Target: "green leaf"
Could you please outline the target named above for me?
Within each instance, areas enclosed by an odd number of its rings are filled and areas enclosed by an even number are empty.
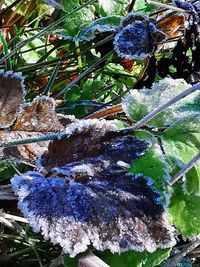
[[[0,162],[0,181],[2,180],[6,180],[11,178],[16,172],[13,167],[11,163],[12,162],[6,161],[8,162]]]
[[[156,9],[156,7],[155,6],[148,3],[144,0],[136,0],[135,3],[134,8],[135,12],[139,12],[138,11],[146,13],[150,13],[155,11]]]
[[[138,121],[148,114],[150,112],[154,110],[159,106],[177,95],[182,92],[190,86],[182,79],[177,79],[165,78],[159,82],[154,84],[151,89],[132,90],[130,94],[126,98],[123,103],[123,108],[126,113],[129,117],[135,121]],[[197,97],[198,91],[184,98],[178,102],[169,107],[162,112],[156,116],[150,121],[147,124],[152,126],[159,127],[170,125],[175,121],[182,116],[186,117],[193,112],[196,112],[197,106],[200,101]]]
[[[180,119],[170,127],[164,131],[161,137],[163,147],[166,154],[169,162],[171,166],[171,174],[174,175],[179,169],[183,167],[183,165],[189,162],[193,157],[197,155],[200,149],[200,113],[195,113],[188,116]],[[200,164],[198,161],[193,168],[187,173],[185,179],[184,184],[185,193],[192,194],[200,195]]]
[[[68,89],[64,96],[65,100],[69,102],[76,102],[81,100],[82,99],[81,95],[81,91],[79,86],[77,85],[72,86],[69,90]]]
[[[159,145],[157,144],[153,144],[149,150],[145,152],[146,153],[135,162],[134,163],[131,168],[127,169],[132,173],[134,174],[138,174],[142,173],[143,175],[151,178],[153,182],[153,187],[157,189],[162,195],[165,195],[167,191],[167,180],[169,180],[169,174],[166,162],[165,161],[164,157]]]
[[[169,213],[171,216],[172,223],[178,228],[178,230],[186,236],[196,235],[200,233],[200,172],[200,163],[198,162],[185,176],[185,180],[176,182],[173,186],[173,190],[172,194],[171,201],[169,208]],[[163,148],[165,152],[169,162],[171,166],[171,172],[172,176],[185,164],[189,162],[194,156],[198,154],[200,147],[200,113],[195,113],[187,117],[182,118],[179,120],[166,130],[164,132],[161,137]]]
[[[88,80],[83,84],[82,89],[82,99],[86,99],[89,100],[95,98],[94,96],[95,92],[101,91],[104,88],[105,84],[103,81],[94,80],[90,79],[91,80]]]
[[[80,33],[80,31],[94,20],[94,6],[91,5],[86,7],[84,5],[84,1],[76,0],[64,0],[62,3],[63,9],[64,7],[65,12],[64,14],[68,13],[73,12],[73,10],[79,6],[83,5],[83,8],[73,14],[69,15],[66,19],[64,23],[62,23],[59,31],[57,30],[58,33],[62,35],[65,39],[72,39]]]
[[[182,188],[181,183],[175,183],[173,187],[174,192],[173,192],[169,208],[169,213],[171,217],[172,222],[176,227],[183,235],[188,236],[196,235],[200,234],[200,197],[193,194],[187,195],[189,194],[185,194]]]
[[[171,249],[157,249],[156,251],[152,253],[144,252],[139,252],[131,251],[122,253],[119,255],[117,254],[113,254],[107,251],[100,254],[101,259],[103,260],[112,267],[152,267],[156,266],[162,262],[164,260],[169,257]]]
[[[130,4],[130,2],[129,0],[125,0],[121,1],[120,0],[116,1],[117,0],[98,0],[98,5],[96,5],[96,11],[102,16],[116,15],[120,15],[125,16],[127,13],[128,8]]]

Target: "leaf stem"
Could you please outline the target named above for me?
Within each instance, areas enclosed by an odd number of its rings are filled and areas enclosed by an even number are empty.
[[[109,267],[109,265],[108,265],[98,257],[91,252],[85,256],[81,257],[79,260],[79,267],[96,267],[94,266],[99,267]]]

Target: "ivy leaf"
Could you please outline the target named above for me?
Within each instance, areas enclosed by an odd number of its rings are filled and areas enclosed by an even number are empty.
[[[190,86],[182,79],[176,79],[166,78],[154,84],[151,89],[132,90],[130,94],[126,98],[123,103],[123,108],[126,113],[129,117],[135,121],[138,121],[148,114],[148,113],[157,108],[157,107],[186,89]],[[179,118],[184,116],[187,117],[192,112],[196,112],[196,106],[198,101],[198,92],[197,92],[188,96],[176,103],[171,106],[156,116],[151,120],[147,124],[152,126],[159,127],[170,125]]]
[[[156,251],[152,253],[144,252],[137,252],[131,251],[123,253],[119,255],[115,254],[114,255],[107,251],[102,253],[101,257],[109,266],[114,267],[125,267],[129,266],[134,267],[146,267],[144,266],[152,267],[156,266],[169,257],[171,249],[157,249]]]

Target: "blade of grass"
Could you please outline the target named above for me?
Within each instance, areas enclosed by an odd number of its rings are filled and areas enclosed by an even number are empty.
[[[4,32],[0,31],[0,41],[2,44],[3,49],[3,53],[4,55],[8,55],[9,53],[9,51],[8,46],[3,33]],[[12,65],[11,60],[9,57],[6,61],[6,71],[12,70]]]
[[[91,66],[88,68],[83,72],[74,80],[66,86],[59,92],[53,97],[57,98],[61,96],[70,88],[77,83],[82,79],[89,74],[98,66],[108,58],[114,51],[113,49],[112,51],[111,51],[107,54],[101,58]]]
[[[68,13],[56,21],[52,23],[40,31],[34,36],[33,36],[26,40],[21,42],[22,43],[18,43],[17,47],[10,52],[10,53],[6,55],[2,58],[0,60],[0,64],[1,64],[5,61],[12,56],[24,46],[26,45],[35,39],[40,37],[49,31],[50,31],[55,27],[64,21],[65,21],[68,16],[72,15],[83,8],[97,1],[95,0],[90,0],[88,1],[80,6],[79,6],[72,11]]]
[[[3,143],[0,143],[0,147],[9,147],[14,146],[27,144],[32,143],[34,143],[48,141],[56,140],[62,138],[67,138],[69,135],[65,133],[61,132],[63,133],[47,134],[45,136],[45,134],[39,137],[33,138],[26,138],[18,140],[11,141]]]
[[[48,95],[56,78],[57,75],[60,67],[60,62],[58,62],[58,63],[54,69],[48,82],[45,88],[43,93],[44,95]]]

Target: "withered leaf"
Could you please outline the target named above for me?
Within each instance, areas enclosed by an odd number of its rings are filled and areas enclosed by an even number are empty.
[[[118,131],[114,122],[94,120],[81,120],[75,123],[70,124],[66,131],[70,138],[64,138],[50,143],[48,149],[42,156],[39,163],[49,174],[49,178],[44,177],[40,172],[30,172],[20,175],[15,175],[11,182],[15,193],[19,198],[19,206],[35,232],[41,232],[46,239],[50,239],[53,243],[61,245],[63,251],[73,257],[77,254],[84,251],[91,245],[100,250],[108,250],[119,253],[129,250],[141,251],[145,250],[152,252],[159,248],[171,247],[175,242],[173,235],[173,230],[166,219],[165,209],[161,202],[161,196],[153,187],[149,178],[142,175],[133,175],[126,172],[125,168],[138,159],[145,151],[149,145],[124,131]]]
[[[73,116],[69,116],[55,113],[55,103],[53,99],[48,97],[37,97],[30,103],[26,103],[20,106],[20,111],[18,112],[16,120],[12,127],[12,131],[0,131],[0,143],[6,143],[10,141],[16,141],[21,139],[36,138],[41,136],[45,134],[61,131],[65,131],[66,126],[72,122],[77,121]],[[39,143],[29,144],[13,147],[9,147],[0,149],[0,160],[22,160],[30,162],[34,162],[38,156],[42,154],[46,149],[49,142],[41,142]]]
[[[104,176],[108,170],[110,165],[110,171],[114,168],[121,169],[120,164],[127,166],[127,164],[131,163],[141,155],[147,147],[147,143],[139,140],[136,142],[134,137],[130,135],[127,135],[117,130],[115,123],[103,120],[100,121],[96,119],[90,119],[86,120],[80,120],[69,125],[65,132],[71,135],[67,138],[64,138],[50,142],[48,149],[41,157],[39,164],[49,172],[56,167],[60,168],[63,166],[62,170],[66,169],[67,163],[76,166],[87,164],[95,166],[93,171],[95,175],[103,169]],[[104,165],[107,166],[105,169]]]
[[[146,250],[152,252],[159,248],[166,248],[174,245],[173,231],[166,219],[165,211],[159,200],[160,195],[150,187],[146,178],[141,175],[135,176],[128,174],[113,175],[108,177],[94,178],[79,182],[70,178],[51,177],[47,179],[37,172],[29,172],[22,175],[15,175],[11,180],[13,188],[19,199],[19,207],[29,222],[35,232],[41,232],[45,239],[50,239],[53,244],[60,244],[65,253],[69,253],[72,258],[79,253],[87,250],[88,246],[92,245],[98,250],[108,250],[119,253],[130,250],[142,251]]]
[[[19,107],[23,102],[24,104],[24,79],[21,75],[20,73],[15,73],[11,71],[5,72],[1,71],[0,74],[0,128],[4,128],[8,127],[12,125],[16,118],[18,113]]]
[[[55,112],[55,102],[53,98],[47,97],[43,96],[45,97],[37,97],[32,101],[34,102],[24,104],[21,108],[20,112],[18,114],[17,119],[12,128],[12,130],[19,131],[27,131],[44,132],[42,133],[49,132],[53,132],[64,131],[66,127],[66,125],[74,121],[75,120],[73,116],[64,116]]]

